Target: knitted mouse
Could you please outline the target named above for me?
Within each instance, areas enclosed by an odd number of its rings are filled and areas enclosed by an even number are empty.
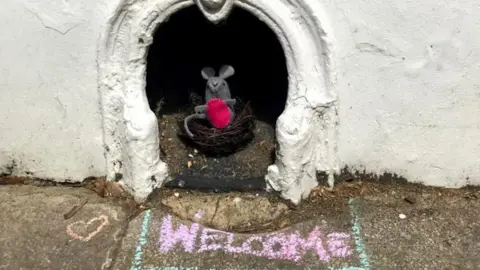
[[[188,122],[192,119],[206,119],[216,128],[220,129],[228,127],[235,117],[233,108],[236,103],[236,100],[231,98],[229,87],[225,79],[233,75],[234,71],[233,66],[225,65],[220,68],[218,77],[215,76],[215,71],[210,67],[203,68],[201,73],[203,78],[207,80],[205,95],[206,105],[200,105],[195,107],[195,113],[185,118],[184,123],[185,130],[190,137],[194,137],[193,136],[188,127]]]

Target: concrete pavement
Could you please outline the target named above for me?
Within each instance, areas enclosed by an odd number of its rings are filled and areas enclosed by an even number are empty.
[[[196,222],[178,219],[163,207],[156,205],[131,219],[132,209],[126,208],[117,200],[101,198],[91,191],[79,188],[19,186],[0,186],[0,218],[1,226],[0,269],[112,269],[127,270],[154,269],[158,270],[197,269],[413,269],[480,269],[480,201],[477,193],[459,192],[455,195],[436,196],[434,192],[417,192],[412,202],[405,202],[404,196],[398,196],[402,191],[396,190],[396,195],[384,193],[352,198],[344,211],[322,215],[313,214],[311,219],[285,228],[279,231],[260,234],[232,233],[205,227]],[[72,217],[66,220],[63,215],[70,211],[73,206],[82,204],[86,198],[88,202]],[[199,204],[194,217],[200,219],[205,213],[204,205]]]

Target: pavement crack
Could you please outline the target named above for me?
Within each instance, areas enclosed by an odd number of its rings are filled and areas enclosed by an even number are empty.
[[[217,200],[215,210],[210,221],[210,226],[213,226],[213,221],[217,214],[218,210],[221,197],[218,197]]]
[[[121,250],[123,240],[127,234],[130,223],[145,210],[144,208],[139,205],[134,209],[129,211],[128,212],[125,219],[121,229],[119,229],[119,232],[114,235],[115,244],[110,255],[110,262],[111,263],[102,265],[102,269],[109,270],[113,270],[117,261],[117,259]],[[107,256],[107,263],[109,258]]]

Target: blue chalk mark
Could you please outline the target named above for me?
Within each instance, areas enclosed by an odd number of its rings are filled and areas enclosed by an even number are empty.
[[[148,226],[151,216],[151,209],[150,211],[149,209],[145,211],[142,223],[142,227],[141,232],[139,238],[139,243],[135,249],[134,260],[131,270],[142,270],[142,264],[141,266],[143,253],[142,247],[146,244],[147,240],[148,232]]]
[[[135,249],[134,258],[133,264],[130,270],[200,270],[196,267],[177,267],[173,266],[167,267],[145,267],[141,265],[142,263],[143,252],[142,247],[147,243],[148,237],[148,227],[151,217],[151,210],[146,210],[142,222],[142,226],[141,231],[139,237],[139,242]],[[356,252],[359,254],[360,263],[360,267],[351,266],[338,268],[329,267],[329,270],[371,270],[371,268],[368,257],[366,253],[364,244],[360,232],[360,227],[357,214],[357,211],[353,203],[357,198],[349,199],[349,206],[350,210],[353,220],[352,230],[354,235],[355,245]],[[304,270],[310,270],[308,267]],[[208,269],[211,270],[217,270],[215,269]]]
[[[354,198],[349,200],[349,206],[351,214],[353,217],[353,224],[352,229],[354,236],[356,248],[356,250],[359,255],[361,267],[362,268],[366,270],[370,270],[371,268],[367,254],[365,248],[362,237],[361,237],[359,220],[358,219],[357,210],[353,203],[357,198]]]
[[[359,256],[360,263],[360,267],[356,267],[352,266],[337,268],[329,267],[329,270],[370,270],[371,268],[368,257],[366,253],[365,247],[360,231],[360,224],[358,219],[357,210],[354,206],[354,201],[358,199],[356,198],[349,200],[349,206],[350,212],[352,216],[353,222],[352,229],[355,242],[355,249]]]

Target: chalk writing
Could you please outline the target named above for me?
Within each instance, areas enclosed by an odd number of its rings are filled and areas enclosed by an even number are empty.
[[[349,234],[336,232],[325,235],[321,232],[319,227],[315,227],[306,237],[302,237],[299,232],[285,233],[279,232],[263,235],[254,235],[247,238],[242,241],[238,241],[235,237],[233,233],[207,228],[200,228],[199,223],[193,223],[189,226],[181,224],[174,228],[171,215],[166,215],[162,221],[160,231],[159,248],[160,252],[164,253],[168,252],[178,245],[186,252],[192,253],[196,253],[219,250],[230,253],[240,253],[272,259],[288,260],[297,262],[302,259],[307,252],[314,252],[320,261],[329,262],[333,257],[342,258],[352,255],[352,250],[346,241],[350,238]]]
[[[84,221],[78,221],[74,223],[68,225],[66,230],[67,234],[71,236],[74,239],[82,241],[87,242],[102,230],[106,226],[109,224],[108,216],[104,215],[101,215],[86,222]],[[93,228],[94,230],[89,233],[87,232]]]
[[[362,239],[360,231],[360,226],[358,218],[358,211],[356,205],[356,201],[359,198],[349,199],[349,204],[350,212],[352,216],[353,220],[353,227],[352,227],[354,235],[356,250],[359,255],[360,261],[361,264],[363,269],[367,270],[371,269],[371,268],[367,254],[365,250],[365,246]]]
[[[151,210],[146,210],[144,215],[138,244],[135,249],[134,258],[131,270],[201,270],[197,267],[168,266],[159,267],[142,265],[144,252],[143,248],[148,239],[148,231],[151,214]],[[338,268],[332,267],[328,267],[329,270],[370,270],[371,268],[360,231],[360,226],[355,201],[358,199],[353,199],[349,201],[350,210],[353,220],[353,237],[355,241],[355,248],[360,258],[360,266],[346,266]],[[209,229],[202,229],[200,236],[200,247],[196,252],[204,246],[209,247],[204,250],[225,249],[225,242],[230,243],[234,242],[233,234],[225,232]],[[344,242],[345,239],[350,237],[346,234],[340,233],[333,233],[326,236],[327,247],[332,257],[352,254],[349,248]],[[278,239],[271,237],[279,233],[267,235],[259,238],[253,238],[249,241],[250,245],[257,239],[265,240],[263,244],[271,246],[273,251],[282,250],[275,247],[275,243]],[[168,236],[172,233],[176,233],[180,230],[173,228],[171,216],[163,218],[162,229],[170,229],[169,233],[163,234]],[[186,239],[181,237],[171,244],[165,252],[173,248],[177,243]],[[184,231],[191,233],[192,226],[198,235],[199,227],[193,227],[194,223],[189,229],[186,225]],[[196,236],[193,240],[187,239],[193,243],[192,252],[195,252]],[[311,240],[314,229],[306,240],[301,241],[304,245],[309,239]],[[230,245],[233,250],[242,250],[243,245],[237,247]],[[291,254],[297,254],[300,252],[296,249],[291,251]],[[203,213],[199,212],[195,217],[197,220]],[[295,237],[301,238],[298,233],[294,233]],[[291,234],[286,235],[282,235],[288,239]],[[304,270],[314,270],[309,267]],[[222,243],[221,241],[225,240],[224,235],[227,241]],[[285,245],[280,247],[285,250]],[[162,245],[163,241],[158,242]],[[212,268],[208,270],[217,270]],[[318,267],[313,268],[318,270]],[[243,268],[239,269],[248,270]]]
[[[172,220],[172,215],[167,215],[164,219],[161,226],[159,243],[161,252],[167,252],[175,246],[177,242],[181,242],[183,246],[185,251],[189,252],[193,252],[198,230],[199,230],[199,223],[194,223],[190,228],[183,224],[180,224],[176,231],[173,227]]]

